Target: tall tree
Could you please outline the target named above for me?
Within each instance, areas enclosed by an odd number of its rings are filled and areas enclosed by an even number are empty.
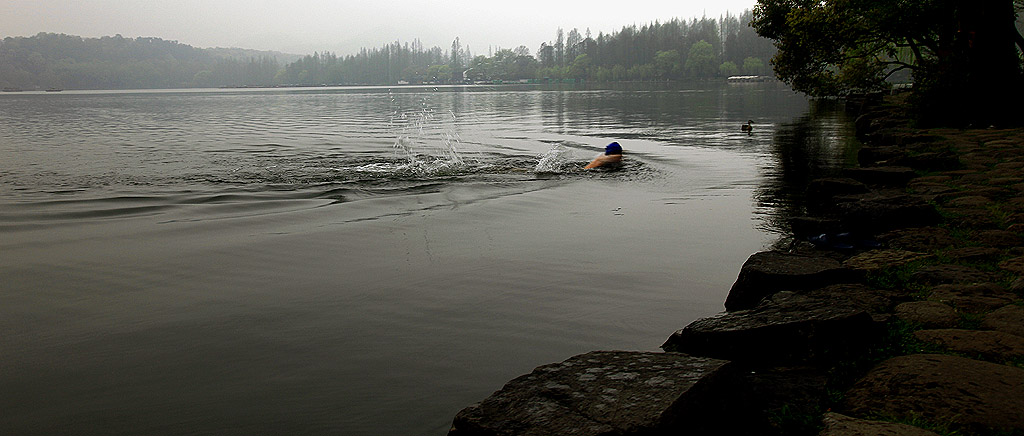
[[[577,29],[573,28],[568,34],[566,41],[566,59],[571,59],[575,60],[576,56],[582,53],[581,48],[582,37]]]
[[[566,59],[565,58],[565,52],[564,33],[562,28],[558,28],[556,34],[556,40],[554,46],[556,62],[559,67],[564,67]]]
[[[452,43],[451,54],[450,53],[451,59],[449,65],[451,69],[451,82],[461,82],[463,79],[463,66],[461,57],[462,53],[461,43],[457,36]]]
[[[556,61],[555,62],[554,48],[553,46],[543,42],[538,50],[537,56],[540,63],[543,68],[550,68],[554,66]]]

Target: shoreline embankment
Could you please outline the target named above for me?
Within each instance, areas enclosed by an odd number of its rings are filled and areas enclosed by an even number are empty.
[[[596,351],[540,367],[507,383],[500,391],[458,413],[448,435],[554,435],[745,434],[810,435],[899,434],[1024,435],[1024,159],[1024,129],[915,129],[899,96],[858,104],[857,134],[865,145],[858,153],[859,166],[810,182],[805,195],[807,215],[791,219],[792,236],[787,245],[752,255],[743,266],[725,302],[726,312],[695,321],[672,334],[662,347],[666,352]]]

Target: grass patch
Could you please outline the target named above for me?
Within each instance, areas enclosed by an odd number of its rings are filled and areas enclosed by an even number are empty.
[[[955,219],[960,217],[960,215],[954,212],[950,211],[941,205],[934,201],[929,202],[939,215],[942,222],[946,223],[950,222]]]
[[[779,430],[779,434],[790,435],[818,435],[823,428],[822,417],[826,411],[819,406],[813,407],[812,410],[803,410],[802,408],[784,404],[783,406],[768,413],[768,418],[772,426]]]
[[[902,289],[917,291],[926,287],[915,281],[912,277],[914,273],[927,264],[934,262],[934,260],[922,259],[902,265],[884,268],[868,272],[865,277],[865,283],[876,288],[889,290]]]
[[[987,208],[998,228],[1004,230],[1008,228],[1011,223],[1011,220],[1013,213],[1004,209],[1001,204],[996,203],[988,206]]]
[[[958,325],[959,328],[973,330],[977,330],[981,329],[981,325],[984,319],[984,314],[971,313],[963,312],[959,312],[960,318]]]
[[[1018,356],[1006,362],[1005,364],[1009,366],[1013,366],[1019,368],[1024,369],[1024,356]]]
[[[975,233],[976,233],[974,229],[960,227],[958,226],[951,226],[947,228],[950,232],[950,236],[956,241],[956,247],[964,247],[977,246],[979,244],[974,237]]]
[[[889,322],[875,344],[854,357],[837,361],[829,370],[828,387],[830,405],[835,405],[842,402],[844,392],[857,380],[873,367],[882,362],[894,357],[912,354],[938,354],[943,352],[942,347],[920,341],[914,336],[914,332],[921,330],[921,325],[901,320]]]
[[[876,359],[880,361],[897,356],[913,354],[945,354],[945,349],[937,345],[920,341],[914,336],[914,332],[921,330],[921,326],[915,323],[912,323],[900,320],[891,323],[881,344],[876,350],[872,350],[873,353],[877,354]]]
[[[914,332],[922,328],[919,324],[899,320],[891,322],[880,332],[876,343],[862,353],[842,359],[834,360],[827,373],[825,395],[812,404],[786,404],[765,413],[773,429],[780,435],[818,435],[823,426],[822,417],[826,412],[839,409],[845,398],[845,393],[872,368],[884,361],[897,356],[922,353],[935,354],[943,352],[940,347],[917,340],[914,336]]]

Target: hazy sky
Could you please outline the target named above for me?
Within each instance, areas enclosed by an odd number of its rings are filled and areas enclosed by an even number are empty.
[[[236,47],[304,54],[327,50],[341,55],[350,54],[362,47],[378,47],[397,40],[404,42],[419,38],[427,48],[437,45],[447,50],[456,36],[476,54],[487,54],[490,47],[514,48],[525,44],[534,54],[542,41],[553,41],[558,26],[568,31],[575,27],[582,33],[589,27],[595,37],[601,31],[609,33],[631,24],[643,25],[657,20],[664,21],[675,17],[687,19],[704,16],[716,18],[727,11],[737,14],[754,6],[757,0],[683,0],[669,1],[623,0],[619,1],[471,0],[462,1],[426,0],[139,0],[0,0],[0,36],[30,36],[40,32],[63,33],[91,37],[120,34],[126,37],[152,36],[200,47]]]

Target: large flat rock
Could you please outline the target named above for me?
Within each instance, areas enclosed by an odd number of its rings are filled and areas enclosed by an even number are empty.
[[[836,358],[858,352],[875,338],[877,326],[868,310],[857,302],[846,300],[836,294],[819,293],[799,294],[787,291],[776,295],[753,309],[729,312],[695,321],[671,335],[662,347],[666,350],[752,363],[768,363],[818,360],[825,358]]]
[[[954,356],[918,354],[893,358],[876,366],[846,394],[846,408],[850,414],[865,416],[876,414],[901,418],[921,417],[937,422],[951,422],[982,431],[1024,430],[1024,369]]]
[[[878,271],[886,268],[902,266],[915,261],[931,257],[931,255],[924,253],[895,249],[881,249],[866,251],[853,256],[843,262],[843,266],[854,270],[867,272]]]
[[[989,311],[1011,303],[1016,299],[1016,295],[993,283],[978,283],[974,284],[948,284],[936,286],[929,295],[930,300],[942,302],[954,306],[962,311],[975,313]]]
[[[1024,357],[1024,337],[998,331],[990,331],[955,329],[932,329],[930,330],[921,330],[914,332],[914,337],[921,341],[937,345],[960,354],[970,356],[978,356],[998,362],[1003,362],[1018,358]]]
[[[897,302],[906,298],[902,290],[885,290],[873,288],[864,284],[851,283],[849,284],[837,284],[807,291],[799,291],[795,295],[810,299],[825,299],[840,304],[851,305],[862,309],[875,316],[884,315],[888,318]],[[784,302],[784,295],[777,295],[769,299],[777,304]],[[801,301],[796,299],[791,302],[796,305]]]
[[[985,246],[986,247],[967,247],[948,250],[944,254],[954,261],[963,262],[984,262],[996,259],[1003,255],[1003,251],[999,249]]]
[[[952,246],[957,242],[951,235],[948,229],[937,227],[921,227],[917,228],[899,229],[888,232],[879,236],[879,241],[885,243],[891,247],[914,251],[921,251],[925,252],[937,250]]]
[[[1024,306],[1011,305],[1007,305],[985,315],[982,325],[985,328],[1012,334],[1019,336],[1024,337]]]
[[[725,303],[726,309],[730,311],[749,309],[753,308],[765,298],[780,291],[818,288],[831,284],[854,281],[856,275],[853,271],[842,266],[840,262],[829,257],[800,255],[773,251],[758,252],[749,257],[742,267],[737,280],[731,289]]]
[[[972,240],[985,246],[1000,248],[1009,248],[1024,245],[1024,239],[1016,233],[1005,230],[991,229],[989,230],[979,230],[973,235]]]
[[[916,281],[925,284],[937,285],[942,284],[965,284],[993,282],[999,279],[999,275],[996,273],[985,271],[972,267],[963,265],[941,264],[921,268],[912,274],[911,278]]]
[[[946,304],[935,301],[914,301],[899,304],[895,309],[895,315],[900,319],[910,323],[919,325],[925,328],[948,328],[956,326],[961,319],[954,308]]]
[[[858,419],[836,413],[830,412],[825,414],[823,421],[824,428],[818,436],[938,436],[936,433],[919,428],[904,424]]]
[[[482,435],[537,436],[560,435],[643,435],[709,431],[710,428],[721,426],[723,403],[730,390],[723,386],[733,381],[731,365],[728,361],[670,353],[596,351],[572,357],[564,362],[540,366],[529,374],[514,379],[482,402],[457,413],[449,436]]]

